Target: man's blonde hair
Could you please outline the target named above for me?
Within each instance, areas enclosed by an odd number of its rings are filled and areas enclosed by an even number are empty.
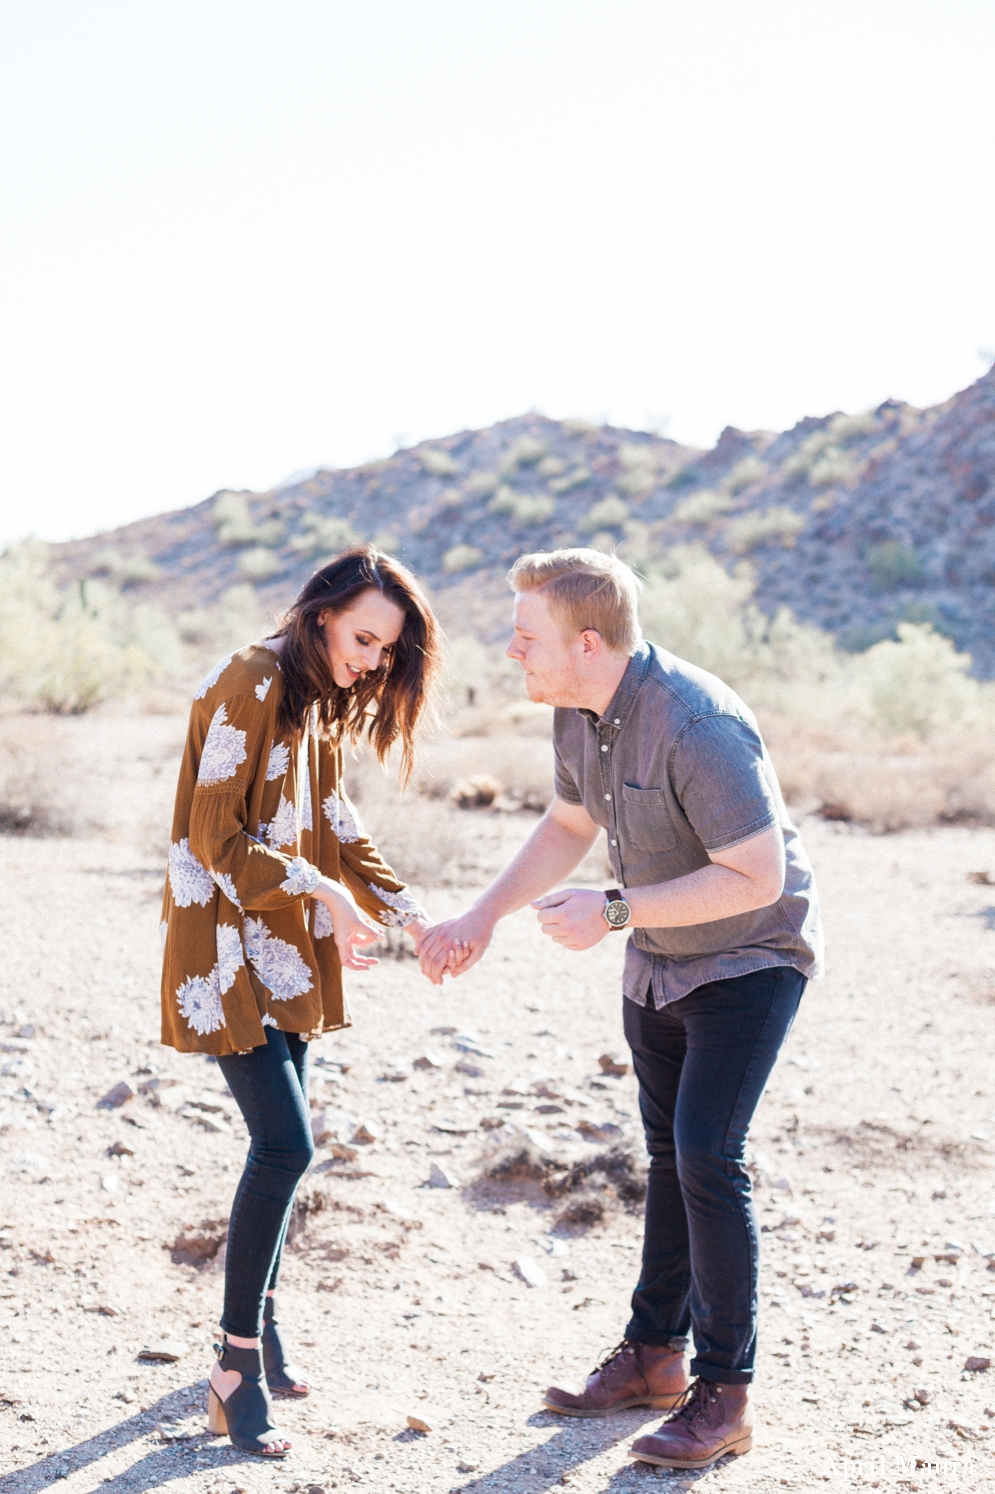
[[[632,654],[642,641],[638,617],[639,581],[632,569],[616,556],[586,548],[563,548],[548,552],[537,552],[520,557],[508,573],[509,585],[514,592],[538,592],[545,596],[551,612],[569,630],[578,632],[588,629],[597,631],[610,649]]]

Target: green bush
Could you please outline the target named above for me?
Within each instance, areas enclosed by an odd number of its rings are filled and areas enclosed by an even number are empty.
[[[523,525],[533,525],[545,522],[555,513],[555,499],[543,494],[532,494],[517,492],[508,485],[501,485],[488,505],[488,510],[494,513],[507,514],[517,523]]]
[[[891,540],[869,546],[865,555],[866,562],[874,580],[875,588],[881,592],[918,585],[924,578],[924,569],[915,548],[900,540]]]
[[[94,558],[91,575],[107,575],[118,586],[149,583],[158,579],[162,570],[157,564],[140,552],[135,552],[125,555],[111,548],[100,551]]]
[[[858,657],[867,697],[864,709],[868,723],[886,735],[892,736],[910,732],[925,739],[938,730],[955,725],[975,714],[980,702],[979,684],[969,677],[970,656],[957,651],[952,641],[936,633],[928,624],[900,623],[897,628],[898,641],[883,640]]]
[[[301,555],[312,556],[318,554],[332,556],[360,542],[360,538],[348,520],[335,515],[321,515],[307,512],[303,517],[301,532],[291,537],[290,546]]]
[[[442,561],[443,569],[450,574],[478,568],[484,560],[484,552],[478,547],[466,544],[459,544],[449,549],[444,555]]]
[[[281,561],[267,548],[261,547],[243,550],[239,557],[238,569],[244,579],[252,583],[260,583],[269,579],[284,569]]]
[[[560,425],[564,434],[568,436],[583,437],[597,434],[599,427],[596,423],[582,417],[571,417],[561,421]]]
[[[764,510],[748,513],[730,521],[724,531],[724,540],[729,549],[737,553],[745,553],[764,543],[775,541],[784,546],[793,545],[798,534],[805,526],[806,518],[785,506],[776,506]]]
[[[472,473],[467,480],[465,485],[467,490],[470,494],[485,497],[489,496],[496,492],[500,484],[500,478],[496,472],[479,470]]]
[[[245,583],[226,588],[218,603],[207,607],[192,609],[180,614],[176,624],[180,639],[198,647],[202,655],[217,658],[241,648],[265,635],[272,621],[263,610],[253,586]]]
[[[606,529],[620,528],[629,517],[629,508],[617,494],[609,493],[606,497],[593,505],[580,521],[580,529],[586,533]]]
[[[226,547],[252,547],[275,548],[282,543],[284,536],[284,525],[276,518],[257,523],[253,519],[247,498],[244,494],[231,491],[222,491],[216,498],[212,507],[212,521],[216,528],[218,543]]]
[[[719,486],[722,492],[731,495],[735,495],[759,481],[766,475],[767,466],[755,456],[749,455],[738,461],[722,479]]]
[[[564,473],[567,467],[567,462],[562,458],[555,455],[547,455],[541,459],[536,468],[537,473],[541,478],[546,479],[558,477]]]
[[[547,446],[536,438],[526,435],[517,439],[504,456],[500,465],[501,475],[511,475],[520,468],[536,465],[547,453]]]
[[[665,486],[671,489],[679,489],[695,485],[699,480],[699,475],[691,465],[684,465],[674,471],[667,480]]]
[[[733,500],[728,494],[706,489],[702,489],[677,502],[671,516],[675,522],[690,525],[705,525],[729,512],[734,506]]]
[[[426,447],[418,449],[417,454],[425,471],[431,475],[447,478],[457,476],[460,471],[460,465],[448,452],[436,447]]]
[[[592,474],[586,466],[577,466],[571,471],[549,482],[549,488],[552,493],[562,495],[587,484],[591,479]]]

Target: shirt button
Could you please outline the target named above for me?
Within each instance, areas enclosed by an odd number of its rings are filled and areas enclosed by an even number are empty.
[[[605,800],[607,801],[611,801],[612,797],[611,793],[606,793],[605,796]]]
[[[611,842],[612,846],[617,846],[617,839],[612,839]]]
[[[604,744],[600,747],[602,752],[606,752],[609,750],[608,745]]]
[[[620,718],[615,718],[613,723],[617,726],[620,726],[621,724]]]

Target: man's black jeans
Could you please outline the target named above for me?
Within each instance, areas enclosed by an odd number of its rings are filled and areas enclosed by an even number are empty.
[[[780,967],[704,985],[659,1010],[624,1000],[624,1026],[640,1088],[640,1106],[650,1157],[642,1270],[625,1336],[635,1342],[662,1347],[693,1332],[695,1349],[691,1373],[722,1384],[744,1384],[753,1379],[757,1328],[759,1241],[750,1180],[744,1166],[746,1140],[753,1114],[796,1013],[806,980],[792,968]]]
[[[250,1146],[245,1168],[237,1188],[230,1218],[226,1253],[224,1310],[221,1325],[226,1333],[249,1338],[260,1336],[265,1293],[276,1288],[284,1240],[297,1184],[314,1157],[307,1096],[308,1043],[293,1034],[266,1027],[267,1043],[243,1054],[220,1057],[218,1063],[249,1130]]]

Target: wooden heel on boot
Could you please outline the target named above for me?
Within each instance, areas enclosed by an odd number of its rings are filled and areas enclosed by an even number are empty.
[[[226,1435],[228,1431],[227,1421],[224,1408],[224,1404],[213,1388],[209,1386],[208,1403],[208,1432],[214,1435]]]

